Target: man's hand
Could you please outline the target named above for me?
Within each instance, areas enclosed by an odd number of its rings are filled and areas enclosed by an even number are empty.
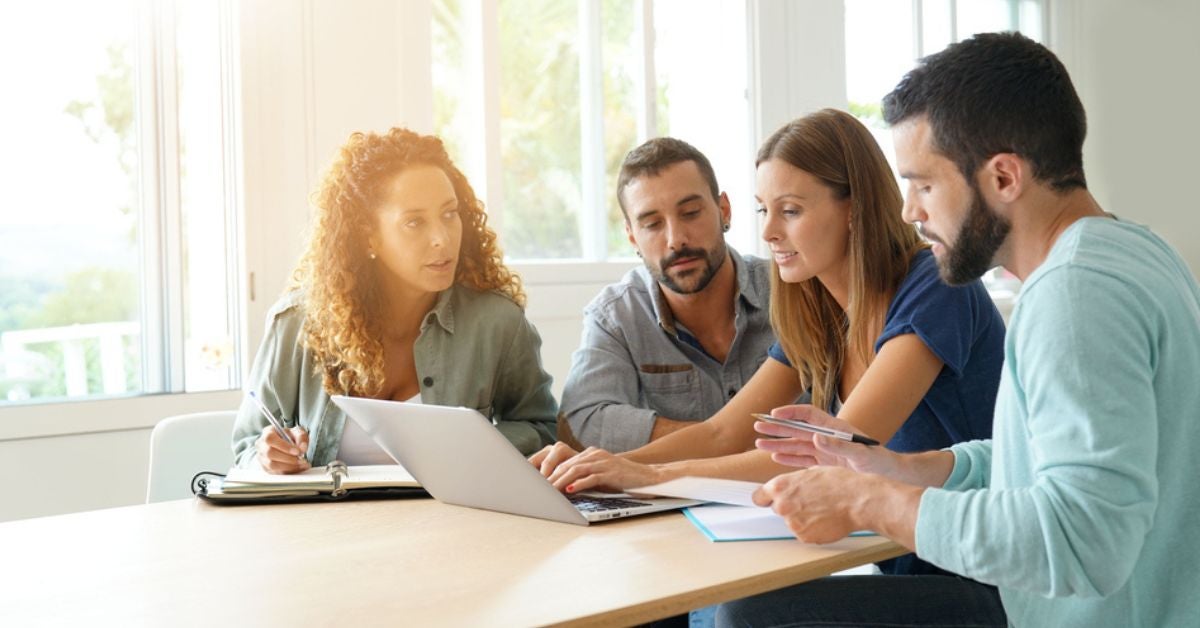
[[[900,464],[897,459],[901,456],[881,446],[870,446],[818,435],[804,430],[758,420],[755,424],[756,432],[776,438],[760,438],[755,441],[756,447],[762,450],[772,452],[772,459],[776,462],[790,466],[809,467],[820,465],[846,467],[857,471],[892,476]],[[847,422],[831,416],[811,405],[797,405],[777,408],[771,412],[775,418],[798,420],[815,425],[852,433],[862,433]]]
[[[820,467],[780,475],[769,481],[754,493],[753,499],[756,505],[771,508],[786,520],[787,525],[800,541],[811,543],[828,543],[844,538],[863,525],[853,517],[853,502],[859,494],[855,485],[860,476],[850,469],[830,467]]]
[[[858,530],[873,530],[911,549],[915,549],[915,523],[923,488],[892,481],[879,476],[860,473],[844,467],[815,467],[778,476],[764,484],[752,497],[758,506],[769,506],[786,521],[789,528],[800,541],[811,543],[827,543],[839,540]]]

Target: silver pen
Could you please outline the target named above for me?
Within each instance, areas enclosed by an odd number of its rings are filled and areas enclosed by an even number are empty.
[[[291,445],[298,448],[298,444],[293,439],[287,431],[281,421],[273,415],[257,396],[254,391],[249,391],[248,395],[254,402],[262,413],[268,420],[278,435]]]
[[[752,413],[751,416],[759,420],[779,425],[803,430],[844,440],[871,446],[878,446],[879,442],[866,436],[815,425],[801,421],[788,419],[777,418],[767,414],[757,413]]]

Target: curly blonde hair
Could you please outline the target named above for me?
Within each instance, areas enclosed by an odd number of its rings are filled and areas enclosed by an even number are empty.
[[[293,275],[293,287],[305,296],[306,316],[301,337],[303,345],[312,353],[326,393],[368,397],[380,392],[384,383],[383,318],[384,297],[379,265],[369,260],[367,240],[375,227],[374,213],[387,182],[410,166],[435,166],[447,175],[456,193],[463,229],[455,282],[476,290],[500,292],[524,308],[525,296],[519,278],[505,266],[495,233],[487,225],[487,216],[468,181],[450,159],[440,138],[394,127],[384,134],[354,132],[340,150],[314,196],[316,214],[306,251]]]

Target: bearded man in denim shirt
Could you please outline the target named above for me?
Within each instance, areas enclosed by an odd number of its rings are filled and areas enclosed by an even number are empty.
[[[769,263],[757,257],[741,255],[726,244],[723,233],[729,229],[731,209],[727,195],[719,190],[710,161],[693,146],[674,138],[653,138],[627,154],[618,177],[617,196],[624,215],[627,235],[645,265],[629,271],[621,281],[602,290],[585,309],[581,347],[575,352],[564,388],[561,411],[579,444],[600,447],[615,453],[630,450],[716,413],[755,373],[775,339],[769,323]]]

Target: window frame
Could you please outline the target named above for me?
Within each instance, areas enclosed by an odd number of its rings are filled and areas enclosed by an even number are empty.
[[[408,0],[396,13],[391,41],[396,47],[395,73],[388,78],[405,89],[395,89],[387,118],[363,114],[349,105],[330,119],[316,117],[314,74],[322,71],[322,63],[340,71],[346,59],[321,60],[312,35],[323,7],[309,0],[292,3],[236,3],[220,0],[234,18],[229,21],[237,114],[230,122],[239,127],[230,145],[240,158],[229,194],[237,201],[234,237],[237,260],[229,288],[235,295],[238,366],[244,374],[262,336],[265,314],[274,301],[276,287],[286,285],[303,243],[280,228],[307,217],[307,199],[330,152],[350,129],[398,122],[423,132],[433,132],[429,0]],[[841,0],[822,0],[802,4],[777,0],[746,0],[751,140],[757,143],[794,116],[826,106],[846,107],[844,8]],[[115,398],[54,401],[0,407],[0,441],[147,428],[169,415],[238,405],[241,390],[188,393],[149,393]],[[538,298],[542,288],[611,283],[637,264],[637,259],[577,260],[515,260],[509,265],[522,275],[531,293],[530,316],[579,316],[562,305]],[[1043,33],[1061,47],[1073,26],[1061,17],[1068,3],[1043,0]],[[638,134],[654,132],[654,87],[641,100],[645,122]],[[479,130],[486,143],[498,150],[499,117],[494,117]],[[362,19],[381,20],[377,6],[347,6],[340,10]],[[499,181],[498,160],[494,160],[478,186],[482,190],[491,190],[490,182]],[[485,85],[484,100],[498,103],[498,84]],[[640,0],[642,22],[652,19],[652,0]],[[480,0],[481,10],[495,14],[496,0]],[[642,32],[645,50],[653,51],[653,33]],[[482,195],[490,207],[502,207],[490,191]],[[755,236],[756,247],[743,245],[743,252],[765,251]],[[603,196],[590,211],[603,216]],[[492,224],[503,230],[503,215],[495,215]],[[745,176],[753,178],[753,164],[746,164]],[[296,105],[280,112],[279,101]],[[653,80],[652,66],[642,80]],[[481,63],[496,57],[479,54]],[[285,144],[296,149],[278,151]]]
[[[611,190],[607,190],[604,153],[603,86],[602,45],[603,3],[597,0],[579,3],[578,25],[580,40],[580,97],[581,205],[578,226],[582,250],[579,257],[561,259],[567,263],[624,264],[629,258],[613,255],[609,249],[608,200]],[[501,183],[500,94],[500,75],[499,0],[463,2],[463,30],[478,37],[464,37],[465,42],[477,42],[467,52],[467,81],[479,86],[482,94],[472,119],[482,121],[477,135],[484,141],[465,148],[469,153],[460,157],[465,172],[488,209],[490,225],[498,232],[503,233],[505,218],[505,201]],[[640,70],[634,78],[635,114],[638,145],[656,134],[657,118],[654,18],[654,0],[633,0],[635,38],[641,59]],[[516,258],[510,264],[538,266],[547,260]],[[419,0],[424,4],[431,4],[432,0]]]
[[[30,400],[0,403],[0,441],[36,437],[148,427],[174,409],[209,408],[212,401],[237,392],[229,390],[186,392],[184,261],[185,236],[181,193],[178,58],[175,35],[176,2],[142,0],[135,5],[134,92],[139,158],[137,191],[140,322],[141,390],[134,392]],[[240,164],[234,83],[236,24],[232,0],[218,0],[212,9],[218,12],[220,39],[223,134],[221,138],[225,187],[223,211],[226,234],[232,245],[225,253],[231,344],[242,353],[242,319],[240,234],[236,217],[240,211]],[[234,358],[229,365],[230,385],[240,385],[243,359]]]

